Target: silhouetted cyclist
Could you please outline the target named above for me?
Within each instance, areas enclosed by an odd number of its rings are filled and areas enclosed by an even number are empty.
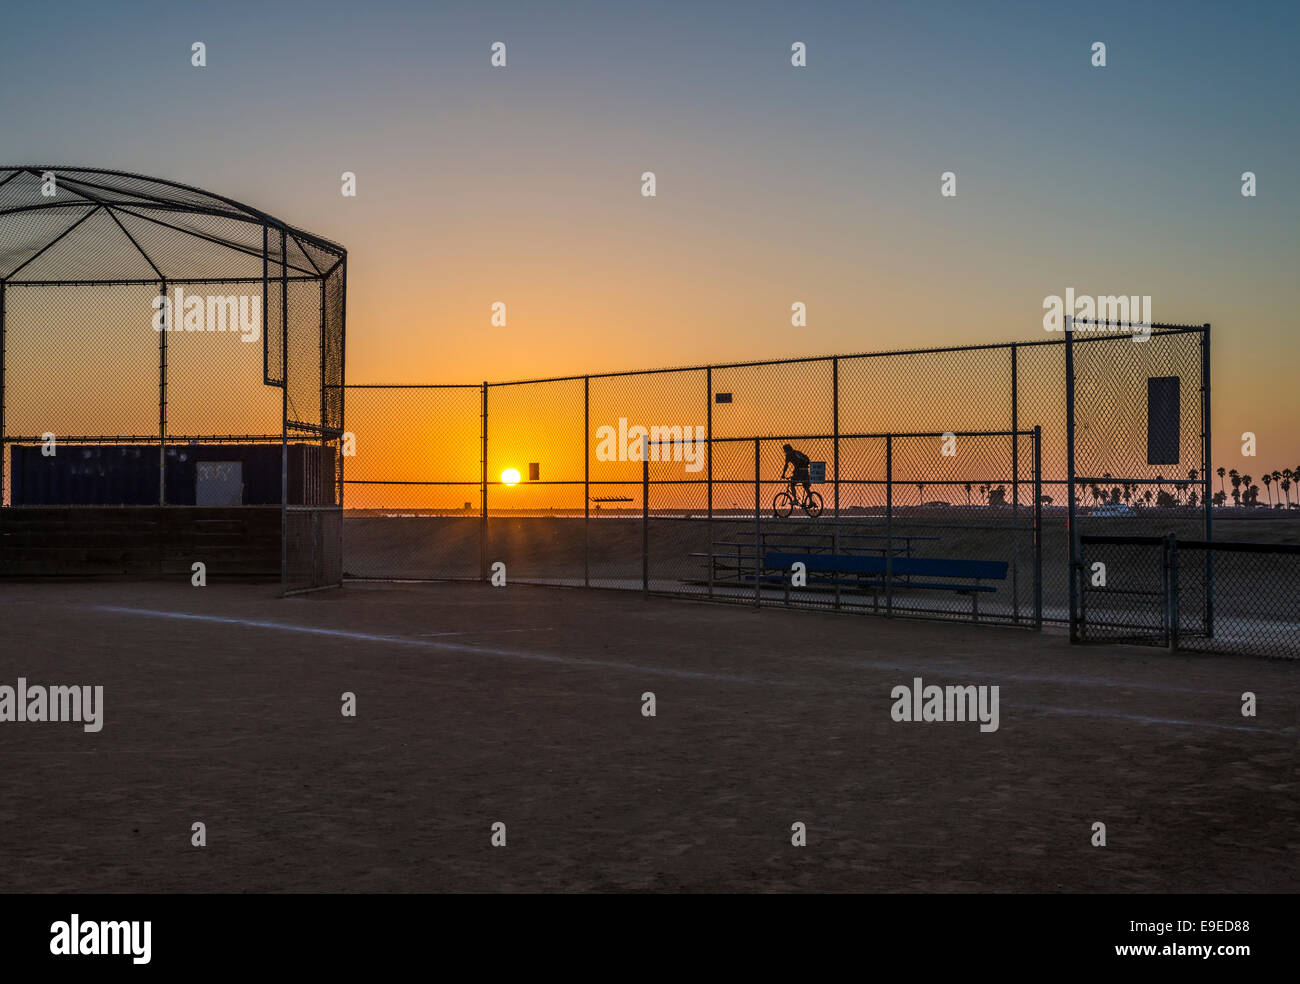
[[[806,500],[811,491],[809,467],[811,462],[808,456],[797,450],[787,443],[783,445],[785,460],[781,477],[785,479],[787,470],[793,466],[793,472],[790,478],[790,484],[791,488],[798,483],[803,485]]]

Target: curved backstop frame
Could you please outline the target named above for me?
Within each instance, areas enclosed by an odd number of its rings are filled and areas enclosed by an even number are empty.
[[[341,583],[341,537],[346,251],[338,245],[239,202],[182,184],[123,172],[74,167],[28,165],[0,167],[0,494],[6,535],[0,548],[0,573],[188,573],[198,561],[212,574],[279,574],[284,593]]]

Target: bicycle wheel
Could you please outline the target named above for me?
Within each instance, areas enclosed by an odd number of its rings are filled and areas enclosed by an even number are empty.
[[[821,495],[815,491],[810,491],[803,505],[804,509],[808,516],[814,518],[820,515],[823,509],[823,500]]]
[[[773,501],[773,507],[774,515],[779,518],[787,518],[791,515],[795,501],[788,491],[783,491],[776,494]]]

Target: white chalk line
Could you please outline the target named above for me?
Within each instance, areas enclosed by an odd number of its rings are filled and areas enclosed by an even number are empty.
[[[977,671],[979,675],[990,679],[1029,683],[1044,683],[1123,690],[1127,689],[1163,693],[1218,697],[1237,692],[1230,688],[1222,690],[1211,690],[1120,679],[1064,675],[1025,673],[985,668],[981,666]],[[895,670],[899,672],[910,672],[907,668],[890,663],[859,659],[839,660],[819,658],[819,660],[836,665],[848,665],[881,670]],[[971,674],[976,668],[970,665],[955,664],[947,660],[936,659],[933,663],[927,662],[925,670],[929,673],[941,672]],[[971,659],[985,659],[973,655]]]
[[[594,667],[686,679],[694,679],[808,690],[807,685],[787,681],[650,666],[614,661],[559,656],[514,649],[476,646],[401,636],[394,636],[211,615],[201,615],[118,606],[92,606],[100,611],[184,621],[197,621],[276,630],[360,641],[408,646],[469,655],[489,656],[578,667]],[[1205,728],[1295,737],[1296,729],[1273,729],[1139,715],[1113,711],[1057,707],[1006,702],[1033,711],[1071,716],[1086,716],[1153,724]],[[864,661],[857,661],[876,669],[913,673],[922,671]],[[834,689],[823,686],[812,689]]]
[[[1184,719],[1166,718],[1128,713],[1021,703],[1012,701],[1001,701],[1006,705],[1036,712],[1074,716],[1103,717],[1134,721],[1139,723],[1197,727],[1239,732],[1268,734],[1289,737],[1295,737],[1299,732],[1295,729],[1273,729],[1255,726],[1193,721]]]
[[[663,667],[650,667],[621,662],[551,655],[521,650],[467,645],[458,643],[438,642],[423,638],[384,635],[210,615],[200,615],[116,606],[95,606],[96,610],[177,620],[200,621],[293,632],[360,641],[410,646],[471,655],[489,656],[583,667],[597,667],[683,678],[766,685],[793,686],[797,685],[737,675],[717,674]]]
[[[555,631],[550,627],[538,628],[521,628],[491,629],[426,633],[419,633],[418,637],[423,638],[457,636],[494,634],[513,633],[532,633]]]

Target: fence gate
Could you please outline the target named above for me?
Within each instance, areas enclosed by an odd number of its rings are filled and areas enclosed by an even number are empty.
[[[1271,543],[1185,540],[1169,534],[1162,536],[1081,535],[1076,546],[1076,595],[1079,603],[1073,628],[1076,640],[1084,642],[1123,642],[1161,646],[1173,650],[1261,655],[1300,660],[1300,545]]]
[[[1079,562],[1076,568],[1078,607],[1075,637],[1082,642],[1128,642],[1176,648],[1179,624],[1176,555],[1169,536],[1126,536],[1082,535],[1076,549]]]

